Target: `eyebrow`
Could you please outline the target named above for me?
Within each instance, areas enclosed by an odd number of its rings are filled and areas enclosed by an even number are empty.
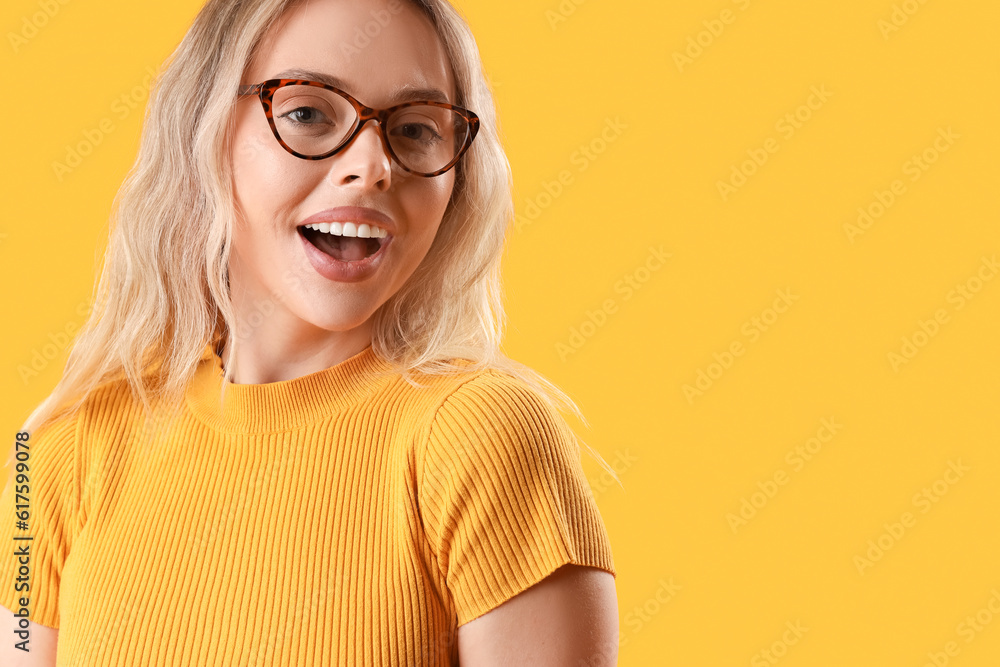
[[[446,103],[451,103],[448,97],[442,90],[431,88],[420,88],[407,83],[395,89],[389,99],[391,103],[411,101],[436,101]],[[343,80],[335,76],[322,72],[299,68],[291,68],[278,73],[274,78],[289,78],[308,79],[329,85],[347,91],[347,85]]]

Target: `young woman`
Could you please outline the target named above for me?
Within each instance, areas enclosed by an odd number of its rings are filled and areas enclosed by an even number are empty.
[[[614,571],[609,538],[580,465],[577,439],[556,407],[573,403],[550,382],[499,352],[503,318],[498,268],[512,208],[509,167],[498,138],[493,101],[469,27],[446,0],[209,0],[153,88],[137,161],[115,204],[115,221],[92,315],[75,342],[60,385],[30,417],[7,464],[1,509],[26,521],[8,532],[0,568],[6,623],[0,658],[3,665],[382,665],[616,664],[618,632]]]

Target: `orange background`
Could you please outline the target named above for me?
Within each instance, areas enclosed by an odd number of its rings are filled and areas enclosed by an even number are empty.
[[[737,665],[994,665],[1000,660],[999,484],[1000,320],[998,154],[1000,150],[1000,5],[983,1],[854,0],[837,3],[725,0],[674,3],[462,0],[456,4],[472,25],[497,94],[503,133],[515,174],[518,218],[505,259],[510,328],[505,350],[561,385],[580,403],[593,428],[581,435],[620,471],[624,489],[607,480],[589,456],[583,461],[614,544],[621,625],[620,664]],[[0,11],[6,29],[3,181],[5,212],[0,228],[5,323],[0,359],[1,417],[10,435],[54,384],[65,360],[66,345],[86,313],[113,198],[135,155],[150,73],[173,51],[202,2],[8,0]],[[68,171],[58,168],[73,150],[87,153]]]

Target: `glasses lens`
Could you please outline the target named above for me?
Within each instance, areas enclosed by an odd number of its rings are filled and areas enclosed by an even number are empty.
[[[390,116],[386,130],[391,148],[401,163],[411,170],[420,173],[430,173],[440,170],[453,161],[465,144],[469,131],[469,126],[466,118],[454,110],[425,104],[418,104],[399,109]]]
[[[355,109],[344,97],[332,91],[315,86],[294,84],[277,88],[272,97],[272,115],[279,136],[293,151],[308,156],[317,156],[330,152],[344,143],[356,126],[358,119]],[[384,129],[391,148],[397,159],[410,170],[419,173],[430,173],[440,170],[452,162],[464,145],[470,130],[468,122],[464,116],[453,110],[426,104],[416,104],[399,109],[390,116]]]
[[[296,152],[310,156],[321,155],[336,148],[347,138],[357,122],[357,114],[348,100],[332,91],[314,86],[295,84],[281,87],[274,91],[272,102],[272,115],[278,134],[284,142]]]

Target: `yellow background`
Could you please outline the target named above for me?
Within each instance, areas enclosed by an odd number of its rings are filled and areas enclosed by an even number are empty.
[[[999,484],[1000,281],[989,265],[1000,253],[997,156],[1000,152],[1000,5],[982,0],[805,2],[788,0],[654,2],[462,0],[498,96],[504,138],[514,170],[519,218],[505,260],[510,328],[505,350],[555,381],[580,403],[593,428],[580,434],[620,471],[624,489],[603,479],[593,459],[583,461],[614,544],[620,609],[621,665],[924,665],[930,661],[963,667],[1000,664]],[[150,72],[170,54],[202,3],[189,0],[166,3],[7,0],[2,7],[4,213],[0,231],[5,321],[0,416],[10,436],[58,379],[70,333],[83,322],[113,198],[135,155]],[[53,167],[90,134],[101,139],[75,169],[58,177]],[[879,211],[878,198],[892,202],[859,233],[858,207]],[[724,197],[719,189],[735,170],[750,175]],[[808,462],[795,453],[814,439]],[[651,248],[670,255],[657,263]]]

